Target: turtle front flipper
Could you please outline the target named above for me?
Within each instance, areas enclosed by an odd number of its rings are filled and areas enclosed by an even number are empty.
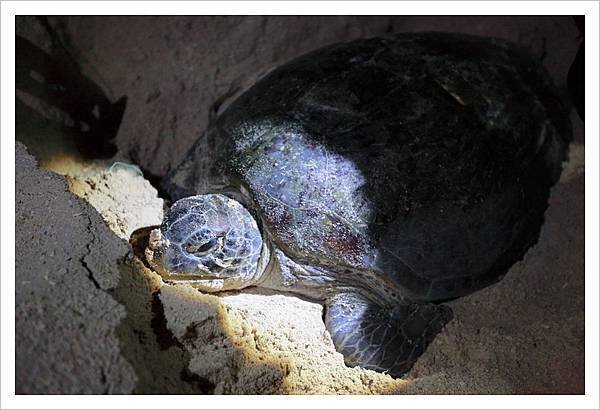
[[[325,324],[331,335],[336,349],[343,354],[347,365],[356,366],[387,373],[394,377],[400,377],[410,370],[415,361],[425,350],[431,341],[453,317],[452,311],[448,306],[431,304],[414,304],[398,305],[391,308],[380,306],[357,292],[339,293],[329,300],[326,309]]]

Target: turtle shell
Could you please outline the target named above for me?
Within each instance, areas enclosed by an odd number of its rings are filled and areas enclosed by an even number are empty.
[[[321,265],[350,275],[357,270],[382,274],[396,282],[412,300],[439,300],[460,296],[494,282],[537,241],[551,185],[558,178],[571,130],[562,103],[543,68],[515,45],[499,40],[445,33],[396,34],[332,45],[304,55],[270,72],[233,102],[198,141],[169,180],[179,196],[209,192],[227,186],[238,186],[274,244],[298,262]]]

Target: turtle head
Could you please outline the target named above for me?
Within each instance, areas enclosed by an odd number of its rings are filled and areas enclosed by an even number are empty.
[[[151,266],[167,280],[186,283],[207,292],[240,289],[256,283],[264,271],[269,257],[269,251],[263,240],[256,222],[248,210],[238,202],[224,195],[218,194],[210,194],[188,197],[175,202],[166,214],[160,227],[151,232],[146,257]]]

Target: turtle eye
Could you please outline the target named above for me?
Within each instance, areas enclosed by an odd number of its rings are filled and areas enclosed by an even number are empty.
[[[185,249],[188,253],[200,256],[206,255],[222,245],[222,237],[213,238],[199,245],[194,244],[189,242],[185,245]]]

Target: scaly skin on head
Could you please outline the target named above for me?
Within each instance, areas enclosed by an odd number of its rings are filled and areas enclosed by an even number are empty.
[[[146,250],[146,257],[151,266],[167,280],[189,284],[206,292],[214,292],[239,289],[256,284],[262,276],[269,261],[270,252],[253,217],[240,203],[221,194],[210,194],[184,198],[174,203],[167,213],[160,227],[151,232],[149,246]]]

